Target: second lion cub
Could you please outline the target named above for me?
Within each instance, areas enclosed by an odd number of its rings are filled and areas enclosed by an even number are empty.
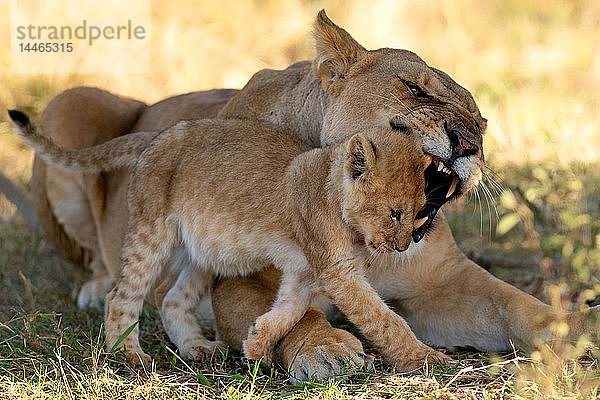
[[[274,345],[300,320],[316,295],[324,294],[355,324],[389,362],[402,369],[415,368],[429,355],[439,360],[448,358],[418,341],[404,320],[386,306],[365,278],[364,269],[368,267],[368,259],[387,252],[406,250],[410,246],[415,215],[425,202],[424,179],[425,157],[410,138],[390,131],[374,130],[354,135],[343,143],[324,148],[312,149],[302,144],[292,135],[270,126],[246,120],[197,120],[183,121],[160,133],[140,156],[128,191],[129,225],[123,249],[121,278],[106,300],[106,348],[111,349],[126,330],[138,321],[145,294],[175,250],[182,244],[197,267],[182,271],[176,285],[180,298],[173,298],[173,308],[186,310],[194,305],[186,297],[195,299],[214,275],[231,276],[246,275],[272,264],[282,271],[282,279],[276,300],[271,310],[256,320],[243,346],[246,357],[270,361]],[[132,361],[150,361],[139,346],[137,326],[122,342]],[[46,152],[50,163],[60,159],[60,154]]]

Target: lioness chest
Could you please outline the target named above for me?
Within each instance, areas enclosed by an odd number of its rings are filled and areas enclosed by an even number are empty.
[[[263,269],[272,262],[285,265],[293,265],[295,260],[305,256],[292,235],[289,223],[289,166],[293,159],[308,149],[290,134],[255,122],[209,120],[203,121],[188,121],[162,133],[152,144],[139,162],[152,167],[137,168],[143,175],[136,180],[147,186],[139,190],[162,193],[161,200],[148,206],[149,217],[155,212],[168,222],[177,224],[179,237],[198,266],[222,276],[239,276]]]

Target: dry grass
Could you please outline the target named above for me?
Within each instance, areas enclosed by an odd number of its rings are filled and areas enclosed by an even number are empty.
[[[332,18],[369,49],[385,46],[412,49],[433,66],[443,69],[472,92],[489,124],[485,145],[490,174],[508,190],[496,190],[498,216],[485,200],[463,199],[447,209],[458,242],[467,252],[508,256],[528,261],[529,268],[491,268],[494,273],[558,307],[579,306],[600,292],[600,247],[600,112],[600,2],[593,0],[570,1],[466,0],[445,1],[423,0],[325,1],[275,0],[236,2],[205,0],[193,5],[183,0],[152,3],[152,73],[144,75],[9,75],[8,36],[8,0],[0,1],[0,108],[19,107],[37,117],[52,96],[73,85],[94,85],[151,102],[173,94],[215,87],[241,87],[254,72],[262,68],[283,68],[297,60],[310,58],[314,52],[309,28],[317,11],[324,7]],[[159,357],[157,371],[144,379],[101,352],[99,315],[76,311],[71,295],[84,280],[84,273],[70,266],[48,248],[42,239],[12,216],[15,209],[0,199],[0,388],[14,398],[191,398],[195,397],[250,398],[342,398],[417,398],[598,397],[598,370],[593,357],[587,357],[591,367],[564,361],[544,346],[525,361],[512,354],[498,360],[463,352],[460,367],[450,370],[433,369],[417,375],[398,375],[381,367],[373,375],[353,377],[345,383],[288,387],[279,370],[265,372],[234,357],[190,364],[191,371],[164,348],[166,341],[152,312],[146,316],[144,341]],[[0,170],[25,185],[30,177],[31,152],[11,133],[7,122],[0,122]],[[585,353],[581,342],[561,350],[568,360]]]

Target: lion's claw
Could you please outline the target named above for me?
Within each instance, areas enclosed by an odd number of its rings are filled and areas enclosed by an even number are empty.
[[[343,343],[336,343],[328,345],[320,345],[301,352],[296,358],[289,369],[289,379],[291,383],[297,383],[307,381],[322,381],[331,378],[339,378],[345,375],[357,372],[363,370],[371,370],[373,367],[373,357],[350,349]]]

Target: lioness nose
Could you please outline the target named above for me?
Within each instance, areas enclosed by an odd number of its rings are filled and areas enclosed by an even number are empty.
[[[480,154],[480,150],[479,146],[473,143],[466,138],[463,133],[458,130],[449,128],[447,124],[444,124],[445,130],[449,138],[452,148],[453,155],[460,157],[464,156],[468,156],[476,154]]]

